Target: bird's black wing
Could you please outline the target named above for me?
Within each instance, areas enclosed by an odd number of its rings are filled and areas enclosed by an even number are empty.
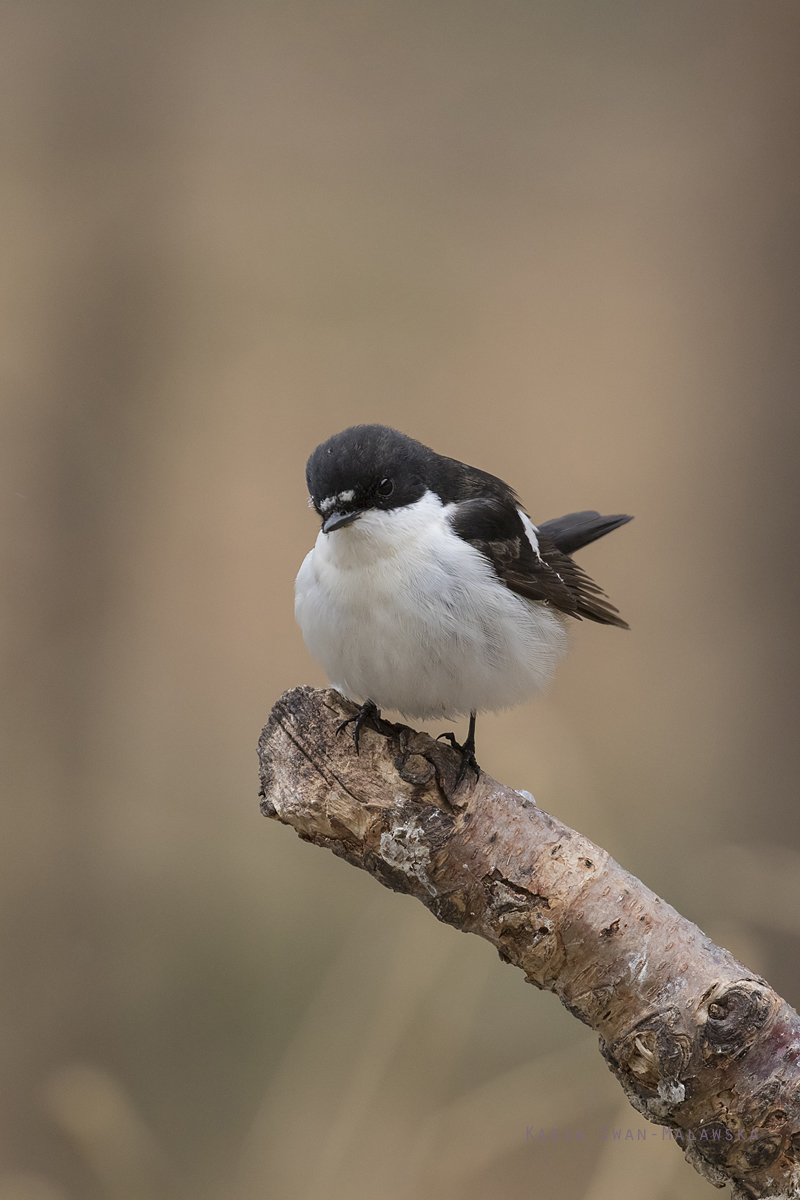
[[[577,619],[585,618],[601,623],[628,628],[600,589],[582,569],[541,530],[537,531],[538,554],[534,549],[527,535],[520,512],[512,501],[494,497],[465,500],[455,505],[449,517],[450,524],[456,534],[473,546],[490,562],[500,580],[512,591],[528,600],[548,604]]]

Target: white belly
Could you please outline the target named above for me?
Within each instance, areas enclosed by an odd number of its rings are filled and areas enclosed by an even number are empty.
[[[555,609],[526,601],[500,584],[491,566],[478,551],[452,534],[439,498],[427,493],[417,504],[383,513],[369,512],[351,525],[319,538],[297,574],[295,613],[310,653],[323,665],[333,685],[354,701],[372,700],[382,709],[394,710],[410,718],[456,717],[473,711],[494,711],[520,703],[549,682],[556,664],[566,649],[565,619]]]

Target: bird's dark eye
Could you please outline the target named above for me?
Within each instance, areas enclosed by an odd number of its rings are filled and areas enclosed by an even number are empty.
[[[391,495],[394,489],[394,484],[392,480],[388,478],[384,478],[380,482],[377,489],[380,496],[387,497]]]

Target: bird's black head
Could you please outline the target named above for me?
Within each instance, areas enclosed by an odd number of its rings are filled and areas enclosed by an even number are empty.
[[[323,521],[323,531],[327,533],[351,523],[367,510],[391,510],[413,503],[425,493],[432,460],[438,456],[420,443],[397,431],[381,425],[361,425],[351,427],[325,441],[314,450],[306,465],[306,479],[313,506]]]

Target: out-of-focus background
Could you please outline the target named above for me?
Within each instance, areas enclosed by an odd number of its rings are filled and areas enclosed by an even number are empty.
[[[0,21],[3,652],[0,1046],[0,1200],[518,1200],[698,1200],[713,1193],[657,1131],[633,1143],[644,1123],[624,1102],[586,1030],[479,941],[437,924],[424,909],[258,816],[255,742],[274,700],[289,685],[325,682],[292,620],[292,579],[317,530],[304,487],[304,460],[319,440],[355,421],[383,421],[514,483],[536,521],[585,507],[636,513],[636,521],[580,556],[632,625],[631,632],[576,624],[573,651],[546,698],[480,724],[481,764],[592,838],[797,1003],[800,998],[798,487],[800,8],[790,0],[220,0],[216,3],[5,0]]]

